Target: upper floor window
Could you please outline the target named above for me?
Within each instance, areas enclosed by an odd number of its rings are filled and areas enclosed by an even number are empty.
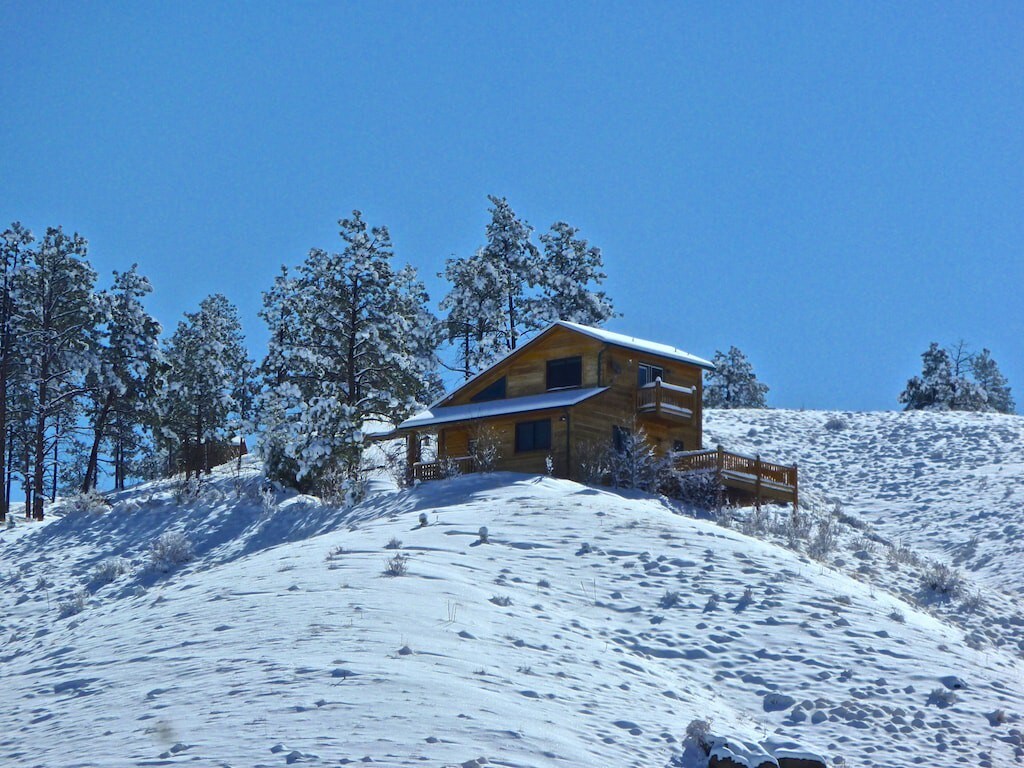
[[[638,385],[642,387],[647,384],[651,383],[660,378],[664,382],[665,378],[664,369],[658,366],[640,363],[638,367]]]
[[[578,387],[582,385],[582,360],[580,356],[547,361],[546,386],[548,390]]]
[[[482,402],[506,398],[506,391],[507,377],[502,377],[475,394],[470,399],[471,402]]]

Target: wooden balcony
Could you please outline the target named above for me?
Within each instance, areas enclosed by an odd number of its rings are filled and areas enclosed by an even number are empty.
[[[720,485],[752,496],[759,507],[762,499],[792,503],[795,509],[798,503],[798,467],[765,461],[759,456],[750,456],[728,452],[719,446],[715,449],[674,453],[673,462],[679,471],[714,471]]]
[[[412,479],[425,481],[441,479],[452,476],[452,474],[467,474],[475,471],[474,462],[472,456],[460,456],[443,458],[439,460],[427,462],[415,462],[412,466]]]
[[[693,420],[694,413],[698,406],[695,402],[695,388],[678,386],[665,383],[660,378],[637,389],[637,413],[642,415],[689,423]]]

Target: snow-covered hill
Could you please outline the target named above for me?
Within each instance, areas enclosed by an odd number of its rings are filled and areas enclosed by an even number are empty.
[[[42,525],[20,524],[0,536],[0,764],[55,766],[340,764],[365,761],[388,766],[696,766],[680,742],[690,721],[709,718],[712,731],[751,751],[807,750],[851,766],[956,765],[1009,766],[1024,759],[1021,735],[1024,687],[1019,597],[989,594],[969,579],[948,595],[927,585],[930,565],[885,541],[900,532],[876,494],[872,519],[884,536],[832,516],[823,496],[844,497],[850,486],[829,482],[863,465],[851,447],[814,466],[801,458],[809,503],[795,532],[788,512],[736,512],[727,526],[687,516],[661,500],[538,477],[498,474],[430,483],[403,492],[376,486],[366,503],[345,511],[308,497],[265,493],[256,466],[218,470],[196,499],[172,481],[142,486],[114,497],[110,509],[71,511]],[[768,453],[790,445],[770,442],[788,421],[822,431],[829,414],[713,414],[708,427]],[[933,442],[916,433],[940,421],[909,421],[907,462],[939,463]],[[152,543],[176,544],[169,532],[182,532],[195,548],[193,560],[175,565],[172,551],[153,566]],[[1016,492],[994,499],[990,514],[1020,514]],[[899,517],[915,492],[897,488],[891,516]],[[945,462],[970,464],[952,440],[941,454]],[[1019,446],[1001,451],[1000,467],[1020,466]],[[839,435],[849,446],[856,418],[885,420],[878,414],[854,417]],[[405,575],[386,575],[397,554],[405,558]]]
[[[705,441],[788,462],[799,462],[801,484],[841,501],[846,512],[866,520],[886,536],[969,570],[992,588],[1024,594],[1024,416],[974,413],[894,412],[863,413],[773,410],[743,410],[739,411],[708,411],[705,415]]]

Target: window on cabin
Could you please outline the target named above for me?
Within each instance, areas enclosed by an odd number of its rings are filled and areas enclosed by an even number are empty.
[[[502,377],[478,392],[470,398],[470,402],[484,402],[506,398],[506,393],[507,377]]]
[[[580,356],[547,361],[546,388],[550,390],[578,387],[582,385],[582,360]]]
[[[542,450],[547,450],[551,448],[551,423],[550,419],[516,423],[515,448],[516,453]]]
[[[673,445],[673,452],[681,452],[685,451],[684,441],[680,440],[674,440]]]
[[[638,385],[641,387],[653,382],[659,378],[664,382],[665,380],[664,369],[658,366],[640,363],[638,367]]]

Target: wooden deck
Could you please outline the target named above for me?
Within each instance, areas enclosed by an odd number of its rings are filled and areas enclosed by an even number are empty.
[[[796,507],[798,503],[798,469],[796,465],[789,466],[763,460],[760,456],[750,456],[728,452],[719,445],[716,449],[675,453],[674,458],[675,467],[681,471],[709,470],[715,472],[720,484],[726,488],[733,489],[752,496],[759,507],[762,500],[767,500],[791,503]]]

